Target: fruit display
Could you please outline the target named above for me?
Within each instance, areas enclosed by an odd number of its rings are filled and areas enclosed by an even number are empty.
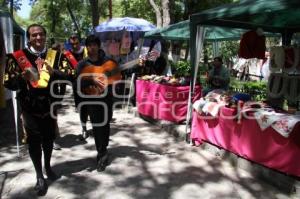
[[[149,81],[155,83],[167,85],[178,86],[188,86],[190,83],[190,77],[181,77],[167,76],[149,75],[145,75],[138,78],[138,79],[146,81]]]

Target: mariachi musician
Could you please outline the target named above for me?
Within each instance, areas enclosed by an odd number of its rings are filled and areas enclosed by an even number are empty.
[[[48,187],[42,171],[42,150],[44,154],[44,165],[47,177],[51,180],[57,179],[58,177],[51,168],[50,163],[53,147],[53,141],[55,137],[55,132],[57,124],[56,119],[52,117],[52,109],[51,105],[55,98],[50,94],[51,82],[58,79],[64,79],[68,76],[61,72],[58,66],[54,64],[58,58],[58,53],[54,50],[46,48],[46,31],[44,27],[38,24],[31,24],[26,31],[26,36],[29,42],[27,48],[19,50],[7,55],[7,60],[6,64],[4,86],[11,90],[18,90],[17,99],[20,105],[21,113],[24,127],[27,134],[27,139],[29,154],[34,166],[37,180],[35,188],[37,195],[45,195],[47,191]]]
[[[78,62],[82,60],[83,58],[87,57],[87,51],[85,47],[81,46],[79,37],[75,34],[74,34],[69,37],[69,42],[71,45],[71,49],[69,50],[64,51],[63,53],[72,69],[75,73]],[[87,110],[86,112],[86,107],[81,107],[81,109],[80,110],[78,106],[79,102],[79,96],[75,89],[75,79],[71,79],[73,80],[73,90],[75,106],[77,110],[79,113],[82,129],[82,133],[79,137],[80,140],[84,140],[89,137],[89,135],[87,131],[86,125],[88,117]]]
[[[104,170],[108,163],[108,158],[107,147],[109,142],[110,128],[110,122],[112,115],[112,89],[108,84],[112,83],[114,78],[121,79],[120,75],[120,71],[116,68],[117,64],[116,62],[106,57],[104,52],[100,48],[100,39],[93,35],[91,35],[86,38],[85,45],[88,52],[88,57],[79,62],[77,68],[77,75],[76,85],[80,98],[79,106],[81,107],[85,106],[91,121],[93,130],[96,148],[98,153],[97,156],[97,164],[96,166],[98,173]]]

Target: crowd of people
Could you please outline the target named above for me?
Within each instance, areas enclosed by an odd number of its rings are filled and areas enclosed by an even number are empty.
[[[48,188],[43,172],[42,156],[43,156],[46,175],[50,180],[55,180],[60,177],[52,170],[50,163],[53,149],[59,149],[59,145],[55,144],[55,139],[59,137],[59,130],[56,117],[59,106],[53,106],[53,104],[58,104],[63,99],[66,89],[66,83],[61,83],[61,80],[69,81],[72,86],[76,110],[78,112],[82,128],[82,132],[79,136],[79,140],[86,140],[89,136],[86,126],[89,117],[91,122],[97,153],[96,162],[96,167],[99,172],[104,171],[108,163],[108,152],[107,148],[109,143],[110,129],[110,123],[113,112],[112,108],[113,104],[112,87],[107,80],[116,73],[120,73],[120,71],[115,71],[118,65],[116,61],[105,55],[105,53],[101,48],[100,38],[92,34],[85,39],[85,46],[81,46],[81,41],[78,35],[71,35],[68,40],[71,45],[71,50],[63,49],[61,45],[56,43],[49,49],[46,44],[47,36],[46,30],[42,25],[36,24],[31,24],[26,31],[26,35],[28,42],[27,47],[7,55],[7,60],[5,70],[5,75],[4,86],[11,90],[18,90],[17,99],[20,105],[22,122],[30,157],[34,166],[36,175],[36,183],[35,188],[37,195],[45,195]],[[171,75],[170,68],[167,58],[169,46],[169,43],[162,43],[160,56],[156,56],[154,62],[151,58],[151,53],[154,45],[150,46],[148,54],[150,58],[145,58],[140,60],[140,64],[143,68],[144,72],[153,73],[159,75]],[[229,74],[225,67],[222,66],[222,60],[219,56],[214,59],[214,68],[209,72],[208,79],[208,83],[209,87],[203,92],[207,92],[213,89],[220,88],[227,89],[229,81]],[[112,68],[112,71],[101,72],[101,69],[104,65]]]
[[[96,158],[97,162],[96,167],[99,172],[104,170],[108,162],[108,157],[107,148],[109,140],[110,128],[110,121],[112,117],[112,101],[111,86],[104,84],[97,74],[81,74],[86,68],[92,66],[96,68],[108,62],[116,63],[108,58],[107,58],[100,48],[100,40],[93,35],[88,36],[85,41],[85,48],[80,46],[78,37],[73,35],[69,38],[72,48],[70,51],[63,50],[58,46],[53,45],[54,49],[46,47],[46,29],[42,26],[38,24],[33,24],[27,27],[26,34],[28,41],[27,47],[7,55],[7,60],[5,70],[5,75],[4,86],[11,90],[18,90],[17,94],[17,98],[21,111],[21,116],[28,146],[29,154],[35,169],[36,177],[36,184],[34,188],[38,195],[45,195],[48,188],[43,172],[42,156],[43,156],[46,175],[49,180],[57,180],[59,177],[52,169],[50,165],[54,141],[58,134],[58,127],[56,118],[57,112],[57,108],[53,107],[54,102],[60,101],[63,97],[65,90],[65,85],[56,80],[65,80],[72,83],[76,106],[79,113],[82,126],[82,139],[86,139],[88,135],[86,128],[87,117],[91,119],[96,148],[98,153]],[[85,91],[92,87],[95,88],[100,92],[92,97]]]

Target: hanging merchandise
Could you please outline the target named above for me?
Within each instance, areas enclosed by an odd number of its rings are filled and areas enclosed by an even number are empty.
[[[130,34],[130,32],[126,31],[124,31],[122,36],[120,48],[120,53],[121,55],[125,55],[130,53],[130,49],[132,41]]]
[[[283,47],[281,46],[273,46],[275,47],[271,47],[270,52],[270,61],[269,68],[272,73],[276,72],[280,72],[280,69],[281,71],[283,67],[285,62],[285,52]]]
[[[268,84],[267,87],[267,93],[269,97],[277,99],[282,97],[285,91],[286,87],[286,78],[284,78],[283,74],[280,74],[272,73],[269,78]]]
[[[258,28],[256,31],[252,30],[247,32],[243,34],[240,42],[239,53],[238,52],[239,57],[247,59],[252,58],[264,59],[265,57],[265,52],[266,48],[265,41],[265,37],[262,29]]]
[[[114,56],[119,56],[120,52],[119,51],[120,43],[114,40],[110,40],[109,42],[108,40],[107,50],[108,54]]]
[[[297,63],[295,70],[296,68],[296,73],[300,74],[300,49],[298,46],[298,55],[299,59],[298,64]]]
[[[291,47],[287,47],[289,48],[285,48],[285,62],[283,67],[283,71],[287,73],[294,72],[296,71],[296,66],[298,65],[299,61],[299,48]]]
[[[297,103],[300,99],[300,77],[298,76],[290,76],[285,78],[287,82],[286,87],[284,95],[286,99],[290,102]]]

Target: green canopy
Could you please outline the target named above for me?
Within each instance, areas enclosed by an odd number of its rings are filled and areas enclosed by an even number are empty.
[[[245,0],[238,3],[233,3],[206,10],[195,14],[191,15],[190,20],[190,45],[192,74],[194,78],[192,78],[190,89],[190,99],[193,94],[194,88],[194,80],[197,73],[197,51],[201,51],[204,37],[201,33],[201,27],[208,25],[232,28],[254,29],[258,28],[262,28],[264,31],[282,33],[283,44],[289,44],[293,33],[296,32],[300,32],[300,0]],[[191,100],[189,100],[187,120],[188,124],[191,111]]]
[[[191,21],[188,20],[173,24],[163,28],[153,30],[145,33],[144,38],[155,39],[177,40],[189,40],[190,38],[190,22]],[[241,35],[246,31],[242,29],[234,29],[218,27],[208,27],[207,26],[206,31],[205,39],[211,41],[229,40],[233,40],[240,39]]]
[[[144,38],[152,39],[156,39],[177,40],[189,40],[190,38],[190,22],[191,21],[188,20],[173,24],[166,27],[149,31],[145,33]],[[242,34],[248,30],[243,29],[239,29],[235,28],[235,29],[223,27],[213,26],[204,26],[206,27],[205,32],[205,40],[210,41],[217,41],[236,40],[240,39]],[[278,34],[266,33],[266,36],[279,36]]]
[[[177,40],[189,40],[190,36],[190,30],[189,25],[190,21],[188,20],[173,24],[163,28],[159,28],[145,33],[144,38],[155,39]]]
[[[266,31],[273,32],[296,32],[300,30],[300,0],[246,0],[239,3],[235,3],[229,4],[206,10],[202,12],[192,15],[190,19],[191,21],[191,26],[194,26],[198,24],[204,24],[209,25],[242,28],[247,29],[251,29],[259,27]]]
[[[196,51],[197,47],[200,43],[196,44],[197,36],[197,28],[209,25],[222,27],[233,28],[254,29],[261,28],[265,31],[281,33],[282,34],[283,44],[289,44],[293,33],[296,32],[300,32],[300,0],[245,0],[238,3],[227,4],[191,15],[190,20],[190,38],[191,65],[194,73],[196,72],[195,66],[196,60]]]

